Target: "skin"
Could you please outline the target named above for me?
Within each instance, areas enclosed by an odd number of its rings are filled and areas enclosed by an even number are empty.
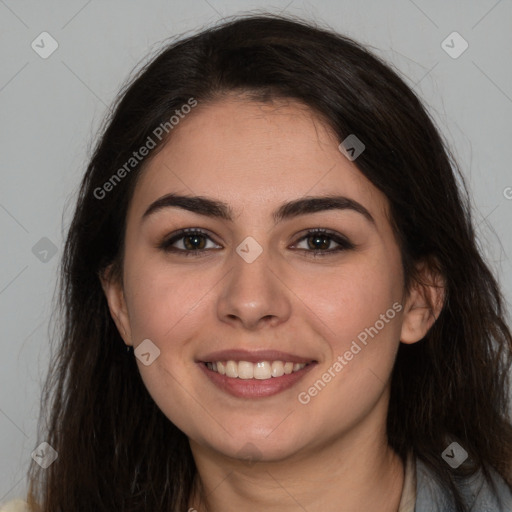
[[[389,396],[389,381],[399,342],[414,343],[425,335],[440,311],[427,308],[427,296],[439,305],[439,287],[415,288],[406,296],[399,249],[389,221],[387,200],[338,149],[339,141],[316,114],[294,100],[264,104],[231,95],[215,102],[199,106],[176,127],[164,148],[149,161],[138,183],[128,210],[122,285],[106,275],[101,279],[112,316],[126,343],[135,347],[148,338],[162,351],[149,367],[136,360],[146,388],[165,415],[188,436],[209,510],[288,511],[360,510],[385,512],[398,510],[404,475],[403,463],[387,444],[385,426]],[[214,387],[195,362],[199,355],[226,348],[275,349],[312,358],[319,363],[295,386],[274,396],[256,399],[238,399]],[[375,224],[353,210],[326,210],[274,223],[270,213],[287,200],[338,193],[359,202],[372,214]],[[376,322],[396,301],[404,307],[307,405],[298,402],[297,393],[308,390],[365,329]],[[142,222],[142,215],[152,202],[169,192],[209,197],[227,202],[236,214],[232,222],[175,208],[163,208]],[[203,256],[167,253],[156,246],[181,228],[200,228],[210,233],[203,241]],[[321,227],[346,236],[356,248],[313,258],[305,230]],[[249,235],[264,249],[256,260],[248,264],[234,249]],[[205,508],[198,495],[191,496],[190,506],[200,511]],[[183,249],[185,240],[180,239],[173,246]],[[339,246],[332,239],[327,249]]]

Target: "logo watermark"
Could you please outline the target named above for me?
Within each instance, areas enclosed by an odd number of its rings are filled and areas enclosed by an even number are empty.
[[[44,469],[47,469],[58,457],[58,453],[51,445],[46,442],[42,442],[44,443],[39,444],[36,448],[31,454],[32,459]]]
[[[460,33],[454,31],[447,36],[441,43],[441,48],[453,59],[457,59],[466,51],[469,46],[468,42],[464,39]]]
[[[354,134],[350,134],[339,144],[338,148],[345,156],[348,160],[352,161],[356,160],[361,153],[363,153],[366,147],[364,143]]]
[[[43,31],[32,41],[31,46],[34,51],[43,59],[47,59],[58,49],[59,45],[57,41],[52,37],[52,35],[45,31]]]
[[[149,339],[145,339],[136,347],[134,351],[134,355],[140,360],[142,364],[146,366],[150,366],[160,355],[160,349]]]
[[[454,469],[458,468],[468,457],[468,453],[461,445],[456,442],[452,442],[441,454],[442,458]]]

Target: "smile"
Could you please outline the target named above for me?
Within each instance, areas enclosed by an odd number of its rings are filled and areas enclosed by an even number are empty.
[[[213,386],[223,392],[237,398],[248,399],[260,399],[277,395],[291,388],[304,378],[307,373],[317,366],[317,361],[305,362],[295,362],[276,360],[271,360],[252,362],[241,360],[228,359],[222,360],[197,362],[198,366]]]
[[[206,362],[206,367],[212,371],[232,379],[240,379],[247,380],[251,379],[264,380],[281,377],[287,375],[297,372],[301,370],[311,363],[297,363],[275,360],[277,361],[262,361],[255,363],[247,361],[241,361],[229,360],[225,361]]]

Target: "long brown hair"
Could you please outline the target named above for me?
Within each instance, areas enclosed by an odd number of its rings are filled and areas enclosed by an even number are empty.
[[[508,380],[512,349],[512,336],[504,320],[503,299],[496,281],[477,249],[469,201],[462,177],[430,117],[415,94],[391,68],[354,41],[304,21],[271,15],[241,16],[169,44],[124,87],[104,125],[79,190],[77,203],[66,241],[59,280],[60,297],[56,310],[63,320],[43,393],[39,437],[58,451],[58,459],[45,470],[31,463],[29,501],[35,510],[47,512],[109,511],[186,511],[196,470],[186,436],[159,410],[143,384],[133,354],[129,354],[110,315],[99,277],[110,263],[121,278],[126,214],[137,179],[150,157],[135,165],[102,196],[98,193],[152,134],[192,97],[200,105],[233,91],[245,92],[260,101],[291,97],[304,103],[324,119],[341,140],[354,133],[367,147],[357,160],[358,169],[389,199],[394,229],[401,248],[406,288],[416,283],[415,262],[424,261],[443,276],[447,291],[443,310],[424,339],[412,345],[400,345],[392,377],[387,430],[390,444],[403,459],[409,451],[425,463],[454,497],[459,511],[465,510],[455,482],[458,474],[493,468],[512,486],[512,427],[509,419]],[[470,455],[472,465],[453,470],[440,457],[449,439],[456,439]],[[152,155],[173,135],[158,140]]]

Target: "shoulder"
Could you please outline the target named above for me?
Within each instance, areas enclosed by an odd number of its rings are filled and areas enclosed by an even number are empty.
[[[28,505],[26,501],[20,499],[16,499],[4,504],[0,504],[0,512],[29,512]]]
[[[488,482],[480,471],[471,477],[458,480],[458,487],[469,510],[477,510],[481,512],[510,512],[512,508],[512,495],[511,490],[499,474],[491,469],[492,480],[495,490]],[[416,512],[436,512],[440,509],[444,512],[456,512],[452,499],[445,492],[431,472],[420,460],[416,460],[417,490]]]

